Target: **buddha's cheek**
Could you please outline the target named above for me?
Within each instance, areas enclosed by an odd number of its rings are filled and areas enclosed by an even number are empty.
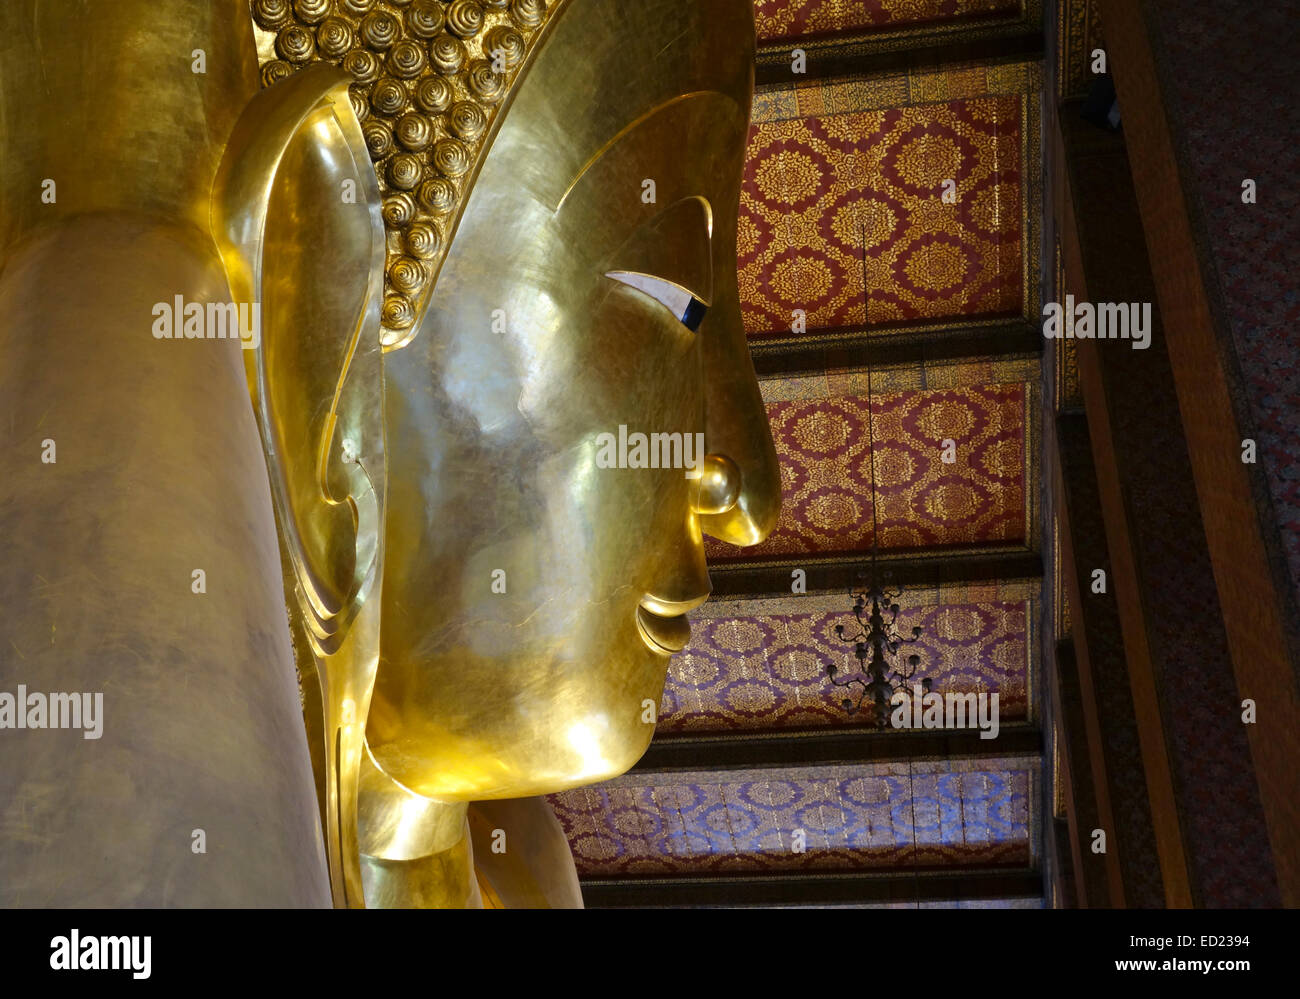
[[[437,709],[422,713],[411,712],[411,704],[378,695],[371,710],[367,734],[376,760],[382,768],[417,793],[448,800],[469,800],[548,793],[613,777],[628,770],[643,753],[653,734],[667,659],[646,648],[633,628],[614,635],[611,628],[600,652],[599,666],[564,655],[549,661],[530,659],[524,651],[512,664],[518,669],[503,669],[504,663],[476,661],[468,650],[423,664],[427,675],[443,690]]]

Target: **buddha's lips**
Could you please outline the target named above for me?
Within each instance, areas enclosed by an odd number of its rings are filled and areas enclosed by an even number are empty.
[[[690,636],[690,625],[685,615],[663,616],[648,610],[643,606],[638,606],[636,615],[639,633],[651,650],[664,655],[671,655],[682,650],[688,643]]]

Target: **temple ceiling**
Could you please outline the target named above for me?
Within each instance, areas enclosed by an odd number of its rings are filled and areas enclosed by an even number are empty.
[[[1033,861],[1032,814],[1038,776],[1036,761],[988,759],[977,761],[939,761],[670,775],[630,775],[602,785],[554,795],[551,802],[573,845],[580,876],[601,877],[712,873],[767,873],[792,871],[917,870],[948,866],[1025,866]]]
[[[852,35],[885,30],[913,30],[940,25],[966,25],[992,19],[1008,19],[1022,14],[1023,0],[862,0],[856,3],[845,0],[755,0],[756,29],[761,43],[833,35]]]
[[[1042,30],[1043,0],[754,0],[759,49],[758,62],[760,79],[770,79],[783,64],[788,75],[794,50],[802,51],[814,63],[810,72],[844,75],[872,69],[859,63],[861,59],[904,54],[909,62],[918,63],[910,54],[946,49],[949,57],[957,50],[980,59],[1003,43],[1032,52],[1032,37]]]
[[[686,650],[672,660],[662,700],[657,735],[663,737],[708,732],[768,731],[869,724],[867,714],[845,715],[838,692],[826,682],[825,664],[836,663],[844,670],[852,668],[851,650],[833,629],[851,620],[842,593],[713,600],[691,614],[692,639]],[[1032,639],[1039,587],[1035,579],[909,588],[907,605],[898,618],[903,633],[919,625],[923,633],[915,646],[936,689],[959,693],[998,692],[1003,725],[1036,721],[1037,651]]]
[[[707,539],[706,548],[711,564],[869,552],[877,530],[880,550],[892,551],[1026,545],[1033,529],[1036,374],[1024,361],[994,364],[916,366],[873,373],[873,394],[868,408],[866,371],[855,370],[763,380],[762,384],[781,469],[784,500],[778,525],[766,541],[746,549]],[[944,441],[953,441],[949,462],[943,459]]]
[[[854,112],[759,123],[754,127],[742,203],[740,274],[747,332],[756,335],[788,330],[793,309],[804,309],[811,332],[951,317],[1017,315],[1022,309],[1020,102],[1012,96],[879,111]],[[947,183],[967,196],[949,206],[932,195]],[[865,261],[860,250],[865,235]]]
[[[874,78],[818,80],[765,91],[756,102],[742,193],[737,267],[747,334],[756,341],[820,339],[871,330],[915,333],[967,322],[1037,315],[1038,208],[1040,204],[1037,92],[1041,75],[1032,63],[949,72],[919,71]]]

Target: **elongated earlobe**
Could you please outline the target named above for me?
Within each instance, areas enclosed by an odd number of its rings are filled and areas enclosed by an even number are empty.
[[[331,67],[316,65],[257,94],[238,121],[214,185],[211,218],[236,302],[257,307],[261,320],[258,343],[246,343],[246,367],[265,452],[285,559],[293,574],[293,611],[307,638],[313,669],[320,681],[320,701],[308,695],[309,730],[321,733],[323,810],[335,905],[363,905],[356,833],[357,781],[378,654],[385,479],[380,308],[383,293],[384,233],[378,185],[348,93],[349,76]]]

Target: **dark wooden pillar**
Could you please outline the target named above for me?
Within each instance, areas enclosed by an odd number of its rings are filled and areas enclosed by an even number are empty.
[[[1282,280],[1295,284],[1294,263],[1295,201],[1296,65],[1294,13],[1279,5],[1237,1],[1216,4],[1164,3],[1157,9],[1145,0],[1100,0],[1110,66],[1116,82],[1156,295],[1165,319],[1168,352],[1238,693],[1258,704],[1258,723],[1246,728],[1280,891],[1287,906],[1300,906],[1300,686],[1297,646],[1296,573],[1294,526],[1294,500],[1286,507],[1284,465],[1295,460],[1295,411],[1275,389],[1300,354],[1293,327],[1284,320]],[[1255,205],[1241,203],[1241,183],[1250,176],[1261,192]],[[1258,440],[1259,463],[1242,463],[1244,438]],[[1187,32],[1214,39],[1213,46],[1187,44]],[[1226,268],[1232,275],[1230,288],[1216,285]],[[1255,259],[1242,268],[1226,256]]]
[[[1148,349],[1134,349],[1132,340],[1078,340],[1078,358],[1100,509],[1111,567],[1106,588],[1115,596],[1166,904],[1173,907],[1277,905],[1280,897],[1226,633],[1162,324],[1123,138],[1080,120],[1077,109],[1067,104],[1060,109],[1056,157],[1064,172],[1056,192],[1067,293],[1091,303],[1152,303],[1153,331]]]
[[[1112,581],[1113,576],[1086,418],[1080,413],[1062,413],[1056,419],[1057,513],[1061,526],[1062,570],[1072,613],[1073,644],[1068,659],[1057,652],[1064,712],[1069,721],[1065,692],[1073,686],[1079,702],[1077,727],[1082,727],[1079,763],[1072,762],[1072,772],[1089,765],[1097,800],[1097,826],[1079,830],[1089,837],[1093,827],[1107,832],[1108,845],[1106,857],[1084,856],[1083,864],[1105,862],[1112,907],[1160,907],[1166,904],[1145,769],[1141,764],[1142,745],[1128,670],[1119,611]],[[1094,592],[1093,573],[1103,571],[1109,584],[1103,593]]]

